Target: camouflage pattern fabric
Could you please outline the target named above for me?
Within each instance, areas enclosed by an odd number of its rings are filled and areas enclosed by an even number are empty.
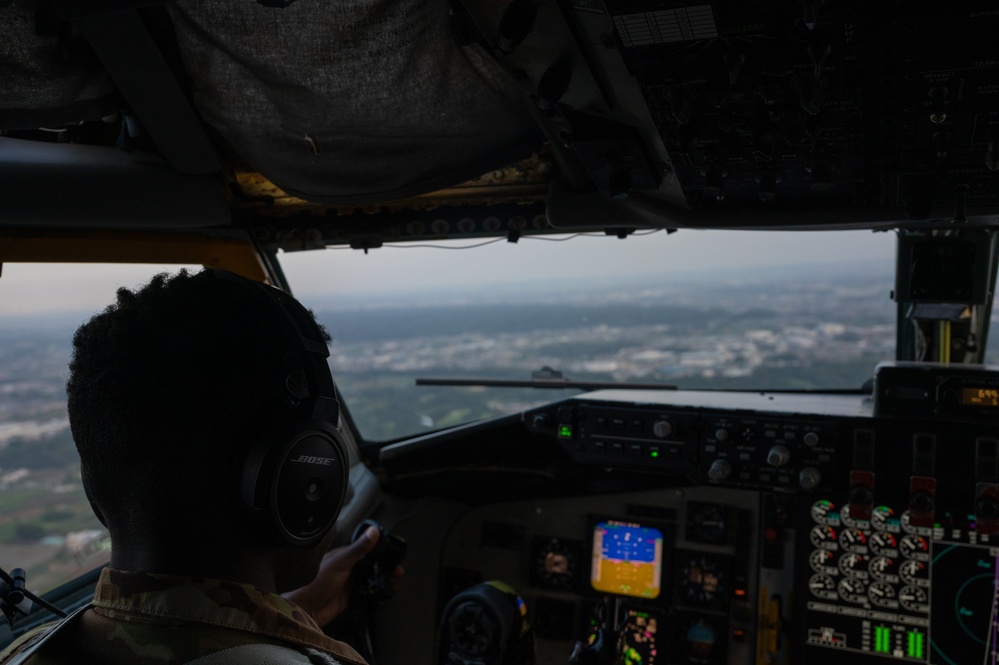
[[[366,665],[362,657],[349,646],[324,634],[305,610],[279,596],[244,584],[221,580],[104,569],[97,586],[92,606],[84,611],[29,658],[29,665],[53,665],[57,663],[139,663],[151,665],[181,664],[213,652],[249,643],[261,643],[296,647],[326,655],[344,665]],[[23,636],[0,655],[1,665],[46,632],[41,630]]]

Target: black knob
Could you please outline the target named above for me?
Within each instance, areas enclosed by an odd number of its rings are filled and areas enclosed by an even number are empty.
[[[982,497],[975,503],[974,512],[977,518],[987,520],[994,520],[999,518],[999,501],[993,497]]]
[[[930,493],[921,490],[913,493],[910,497],[909,504],[910,508],[921,513],[932,513],[935,505],[934,497]]]
[[[857,485],[850,489],[849,496],[850,503],[858,505],[870,505],[873,501],[873,494],[870,488],[865,485]]]
[[[709,480],[716,481],[726,480],[732,473],[732,468],[730,463],[724,459],[715,459],[712,463],[707,473]]]
[[[550,420],[547,414],[540,413],[534,414],[531,418],[531,426],[536,429],[543,429],[549,426]]]

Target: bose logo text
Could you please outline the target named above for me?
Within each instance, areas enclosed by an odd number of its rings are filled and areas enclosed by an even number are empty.
[[[328,465],[332,464],[335,458],[321,457],[301,455],[299,457],[291,461],[295,462],[315,464],[324,465]]]

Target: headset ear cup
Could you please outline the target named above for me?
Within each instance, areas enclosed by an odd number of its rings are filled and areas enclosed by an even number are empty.
[[[279,422],[298,421],[290,429],[275,433],[266,425],[249,435],[258,442],[251,448],[241,464],[240,499],[257,523],[270,532],[285,546],[308,547],[320,541],[332,528],[341,509],[347,492],[349,464],[347,449],[336,426],[339,420],[339,407],[332,375],[328,366],[329,337],[308,310],[290,295],[278,289],[220,270],[212,270],[209,274],[225,282],[266,306],[278,325],[285,351],[295,354],[297,361],[285,371],[283,380],[272,387],[279,394],[270,407]]]
[[[312,420],[301,423],[290,432],[271,440],[281,442],[270,447],[265,442],[253,448],[247,456],[243,465],[241,487],[242,501],[256,521],[286,546],[309,547],[319,542],[335,524],[346,495],[349,478],[349,461],[341,434],[325,421]]]

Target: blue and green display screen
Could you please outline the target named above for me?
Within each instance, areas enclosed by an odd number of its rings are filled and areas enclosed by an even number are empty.
[[[655,599],[660,595],[664,540],[662,532],[658,529],[635,524],[613,521],[602,521],[595,525],[593,535],[591,585],[596,591],[647,599]]]

